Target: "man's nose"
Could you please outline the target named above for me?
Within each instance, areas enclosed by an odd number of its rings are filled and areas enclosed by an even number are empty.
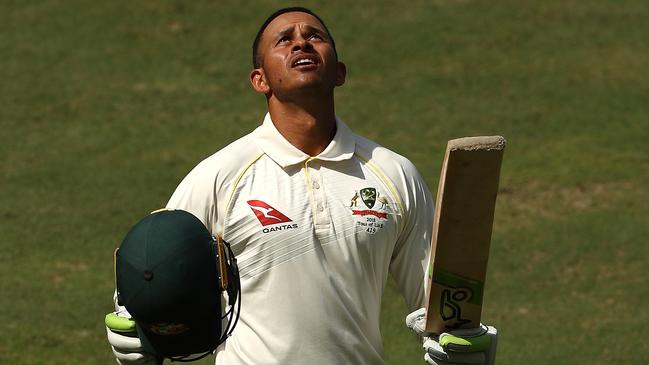
[[[293,52],[300,51],[306,51],[311,50],[314,48],[313,47],[309,40],[304,37],[300,36],[295,39],[292,49]]]

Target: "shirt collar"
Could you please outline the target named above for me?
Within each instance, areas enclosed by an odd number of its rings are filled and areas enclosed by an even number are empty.
[[[340,161],[348,159],[353,156],[355,148],[355,140],[351,131],[348,126],[336,116],[336,133],[333,139],[325,149],[318,156],[311,157],[292,145],[282,136],[273,123],[269,113],[266,113],[263,124],[254,131],[255,139],[260,148],[272,159],[277,163],[284,168],[296,164],[301,163],[308,159],[330,161]]]

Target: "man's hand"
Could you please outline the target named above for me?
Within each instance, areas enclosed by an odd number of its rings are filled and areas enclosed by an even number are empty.
[[[142,345],[135,328],[135,323],[131,318],[130,314],[125,309],[107,314],[105,318],[107,337],[117,361],[121,365],[157,365],[156,359],[151,355],[143,351]]]
[[[430,334],[425,331],[425,308],[421,308],[406,317],[406,325],[418,335],[423,338],[423,347],[425,351],[424,359],[428,364],[437,365],[452,365],[459,364],[492,365],[495,363],[495,358],[497,342],[497,331],[495,327],[482,325],[478,328],[457,330],[437,336]]]

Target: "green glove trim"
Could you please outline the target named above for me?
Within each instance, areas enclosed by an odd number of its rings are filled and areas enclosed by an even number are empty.
[[[105,325],[110,329],[115,332],[134,332],[136,329],[135,322],[131,319],[117,316],[115,313],[108,313],[105,318]]]
[[[489,349],[491,345],[491,339],[487,334],[475,337],[469,338],[463,338],[447,334],[442,337],[439,342],[440,346],[446,349],[459,352],[478,352],[485,351]]]

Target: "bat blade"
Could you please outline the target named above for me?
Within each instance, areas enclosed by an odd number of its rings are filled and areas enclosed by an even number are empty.
[[[484,285],[491,237],[495,205],[499,182],[501,162],[506,143],[502,136],[484,136],[454,139],[448,142],[439,183],[433,226],[432,247],[427,278],[427,306],[426,331],[433,333],[440,333],[454,329],[478,327],[480,323]]]

